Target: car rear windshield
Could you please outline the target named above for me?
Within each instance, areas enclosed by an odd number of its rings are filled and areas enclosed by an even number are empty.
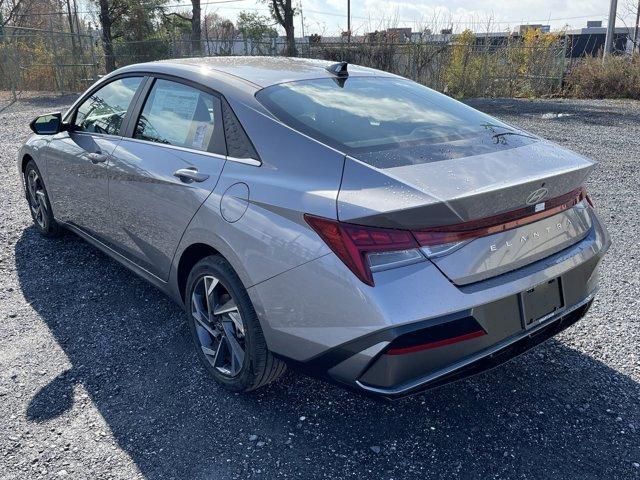
[[[514,129],[490,117],[444,95],[408,80],[392,77],[351,77],[345,80],[327,78],[284,83],[265,88],[256,94],[256,98],[283,123],[322,142],[348,153],[362,153],[380,151],[404,146],[427,145],[471,138],[489,133],[493,135]]]

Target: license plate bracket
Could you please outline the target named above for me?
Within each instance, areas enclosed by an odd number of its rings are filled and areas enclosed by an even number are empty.
[[[563,307],[563,302],[560,278],[555,278],[520,293],[521,316],[523,328],[527,329],[535,326],[551,314],[559,310]]]

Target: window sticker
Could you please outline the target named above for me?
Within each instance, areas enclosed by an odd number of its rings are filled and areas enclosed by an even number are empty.
[[[204,144],[206,131],[208,126],[206,123],[201,122],[197,124],[194,135],[192,143],[193,148],[200,149],[205,149],[206,146]]]
[[[182,90],[163,88],[158,88],[155,93],[155,97],[152,103],[150,111],[150,117],[154,119],[161,119],[162,126],[158,128],[162,133],[166,140],[173,144],[177,144],[186,145],[188,136],[190,124],[194,116],[198,102],[199,92],[190,90]]]
[[[200,93],[193,90],[184,90],[161,88],[157,88],[156,94],[152,109],[152,111],[157,108],[159,112],[171,112],[179,116],[184,119],[192,120],[195,112]]]

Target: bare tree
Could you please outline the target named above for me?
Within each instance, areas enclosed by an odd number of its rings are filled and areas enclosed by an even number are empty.
[[[192,6],[192,13],[191,24],[192,30],[191,34],[192,52],[200,52],[201,48],[201,4],[200,0],[191,0]]]
[[[196,53],[201,51],[202,42],[201,41],[202,34],[201,5],[201,0],[191,0],[192,8],[191,18],[179,12],[172,12],[168,13],[163,10],[161,10],[163,16],[168,17],[174,16],[191,23],[191,41],[192,53]]]
[[[112,28],[113,23],[112,14],[109,7],[109,0],[99,0],[99,5],[100,11],[99,16],[102,32],[102,40],[105,59],[105,66],[107,73],[108,73],[116,69],[113,47]]]
[[[286,56],[297,56],[297,51],[295,43],[294,21],[294,17],[297,13],[296,9],[292,6],[292,0],[266,0],[268,1],[271,14],[278,24],[284,28],[286,34],[287,44],[285,52]]]
[[[116,61],[114,51],[114,40],[123,36],[122,27],[120,20],[131,11],[132,0],[97,0],[99,8],[99,17],[102,33],[102,41],[105,59],[105,66],[107,73],[116,69]],[[115,27],[117,22],[120,28]]]
[[[236,34],[236,29],[232,21],[226,18],[221,17],[218,13],[209,13],[204,17],[205,34],[213,39],[225,39],[234,38]]]
[[[634,18],[635,20],[633,29],[630,34],[628,40],[632,42],[632,52],[640,52],[640,34],[639,30],[640,22],[640,0],[626,0],[621,6],[621,11],[618,15],[618,20],[621,20],[626,27],[627,25],[624,17]]]
[[[638,42],[640,41],[640,36],[639,32],[640,24],[640,0],[639,0],[636,12],[635,26],[634,31],[634,41],[633,39],[634,47],[634,52],[640,52],[640,47]]]
[[[68,22],[72,47],[72,51],[75,57],[77,51],[76,46],[74,26],[74,20],[71,3],[71,0],[66,0],[66,4],[68,16]]]

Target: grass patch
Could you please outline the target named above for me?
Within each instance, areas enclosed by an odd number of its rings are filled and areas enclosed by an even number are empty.
[[[569,96],[580,98],[619,98],[640,99],[640,55],[636,54],[632,56],[608,56],[604,61],[599,58],[587,58],[579,64],[572,68],[566,79],[567,92]]]

